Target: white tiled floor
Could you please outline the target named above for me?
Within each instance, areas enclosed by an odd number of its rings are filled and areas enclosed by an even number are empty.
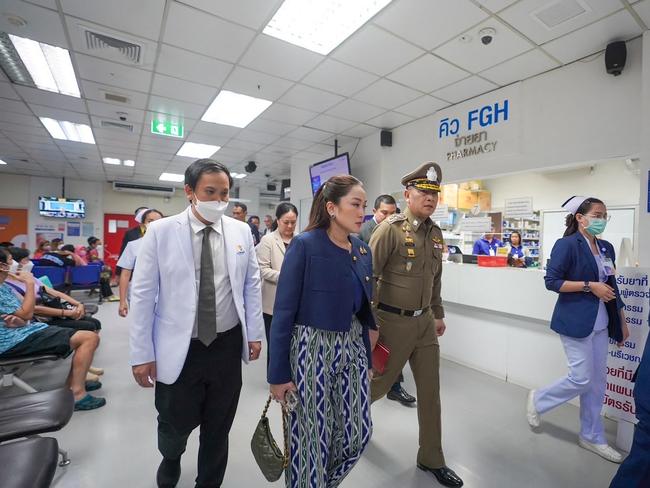
[[[442,388],[444,443],[447,462],[464,479],[466,488],[606,488],[618,467],[577,446],[578,412],[574,406],[564,406],[544,416],[542,433],[536,435],[530,431],[524,417],[526,390],[456,364],[442,361]],[[72,457],[72,465],[58,469],[53,487],[60,488],[155,488],[154,474],[160,459],[156,447],[156,415],[153,403],[153,391],[140,389],[132,379],[128,362],[127,321],[118,317],[116,303],[105,303],[97,316],[103,323],[102,342],[94,364],[106,368],[102,389],[97,392],[107,398],[108,405],[97,411],[75,413],[70,423],[55,436]],[[384,399],[373,405],[374,435],[363,457],[343,485],[348,487],[399,488],[439,486],[431,476],[414,468],[417,445],[417,412]],[[263,359],[244,369],[244,386],[238,411],[231,435],[229,464],[224,487],[258,487],[267,486],[250,453],[250,438],[266,398],[265,363]],[[25,377],[41,390],[63,382],[68,366],[67,362],[60,362],[55,368],[37,367]],[[179,487],[192,487],[196,471],[197,435],[192,435],[182,465],[183,473]],[[410,370],[406,368],[406,388],[415,394]],[[614,424],[607,422],[608,433],[613,442]],[[4,389],[0,396],[15,394],[20,391]],[[272,423],[279,432],[279,417]]]

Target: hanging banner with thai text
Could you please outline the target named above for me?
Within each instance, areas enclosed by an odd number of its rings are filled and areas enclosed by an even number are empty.
[[[649,280],[650,268],[642,268],[626,267],[617,269],[617,282],[625,308],[626,322],[630,331],[630,335],[623,347],[619,348],[614,341],[610,339],[607,369],[607,387],[604,403],[606,415],[631,422],[636,422],[633,395],[634,384],[631,380],[641,360],[648,333],[648,318],[650,303],[650,295]]]

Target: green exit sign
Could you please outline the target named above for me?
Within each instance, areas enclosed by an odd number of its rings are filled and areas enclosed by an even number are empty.
[[[154,134],[182,138],[184,135],[184,127],[182,121],[178,120],[173,120],[161,117],[153,117],[151,124],[151,133]]]

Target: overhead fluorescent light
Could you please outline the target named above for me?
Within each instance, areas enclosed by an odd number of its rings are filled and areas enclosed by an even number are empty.
[[[0,159],[0,165],[6,165],[8,164],[4,161]]]
[[[121,160],[117,158],[104,157],[103,160],[104,164],[113,165],[121,165]]]
[[[208,158],[218,151],[222,147],[212,145],[189,142],[185,142],[181,147],[176,154],[178,156],[192,157],[199,158]]]
[[[180,174],[172,173],[168,173],[164,172],[159,176],[159,180],[162,181],[179,182],[183,182],[184,180],[184,175]]]
[[[203,115],[201,119],[202,121],[243,128],[255,119],[271,105],[271,101],[266,100],[232,92],[227,90],[222,90]]]
[[[75,123],[67,121],[58,121],[50,118],[40,117],[40,120],[53,138],[58,139],[91,144],[95,144],[95,142],[91,128],[88,125]]]
[[[135,165],[135,161],[133,160],[124,160],[123,162],[124,166],[129,167],[134,167]]]
[[[231,174],[232,178],[237,179],[241,179],[246,177],[247,175],[244,173],[240,173],[232,172]]]
[[[10,34],[0,33],[0,65],[13,82],[26,85],[53,92],[80,98],[80,92],[68,50],[58,47]]]
[[[343,0],[333,1],[311,0],[285,0],[264,29],[263,33],[318,53],[324,55],[328,54],[388,4],[392,0]]]

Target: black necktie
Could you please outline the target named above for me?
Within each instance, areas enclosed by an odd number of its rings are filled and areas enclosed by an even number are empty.
[[[216,305],[214,278],[214,267],[212,257],[212,247],[210,243],[210,234],[214,229],[209,226],[203,229],[202,247],[200,265],[200,279],[199,290],[198,311],[197,315],[198,323],[198,338],[205,346],[209,346],[217,336]]]

